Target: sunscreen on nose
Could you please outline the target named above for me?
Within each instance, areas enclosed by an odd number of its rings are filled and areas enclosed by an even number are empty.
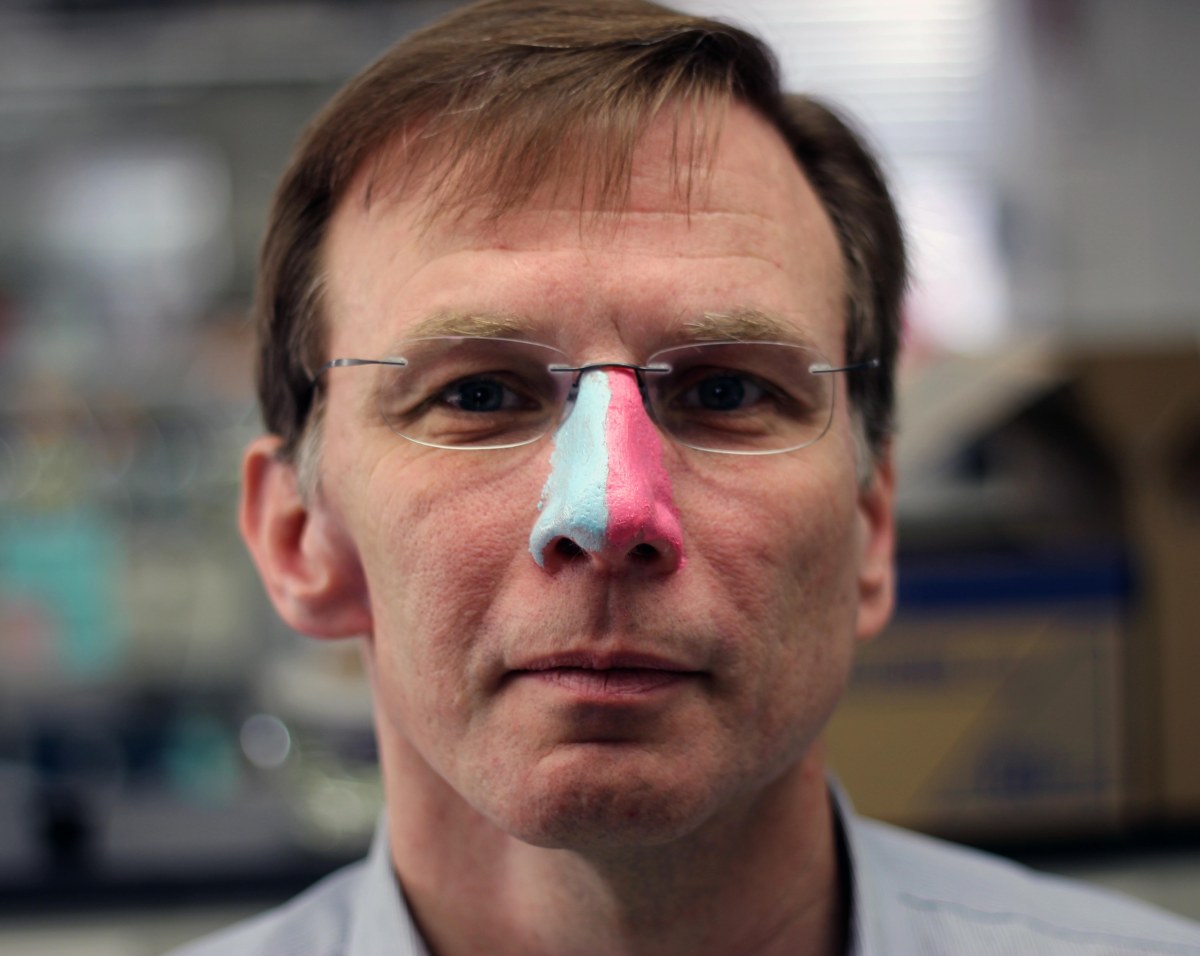
[[[602,548],[608,520],[607,487],[609,464],[605,423],[611,397],[607,373],[593,372],[580,377],[579,389],[571,413],[555,434],[550,474],[542,491],[538,506],[540,513],[530,537],[530,551],[536,562],[544,567],[546,549],[556,538],[567,537],[585,551],[595,552]]]
[[[557,539],[567,538],[586,552],[597,554],[609,548],[622,553],[644,541],[672,548],[681,555],[682,536],[670,482],[662,461],[662,440],[644,408],[635,372],[625,369],[605,369],[582,374],[574,409],[555,435],[550,474],[538,505],[540,512],[530,538],[530,552],[539,565],[545,566],[546,549]]]
[[[620,369],[609,372],[610,398],[606,433],[609,463],[607,486],[608,519],[607,534],[610,547],[625,550],[645,541],[665,544],[682,554],[682,535],[670,479],[662,462],[662,440],[658,430],[646,412],[636,376],[631,370]]]

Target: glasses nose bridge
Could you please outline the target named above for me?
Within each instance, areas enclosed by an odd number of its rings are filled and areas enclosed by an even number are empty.
[[[563,406],[559,419],[560,424],[568,418],[574,407],[583,375],[589,372],[613,369],[624,369],[632,372],[637,382],[644,409],[647,415],[661,431],[646,381],[646,373],[663,373],[669,371],[667,367],[660,365],[641,365],[633,363],[614,361],[591,362],[576,366],[560,365],[553,365],[548,368],[553,373],[572,376],[570,386],[566,391],[563,398]]]

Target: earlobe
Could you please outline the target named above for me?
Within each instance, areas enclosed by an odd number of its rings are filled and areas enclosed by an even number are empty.
[[[877,635],[887,624],[894,608],[895,590],[894,467],[889,449],[884,449],[873,465],[871,478],[859,491],[860,552],[859,557],[859,595],[857,635],[859,641],[866,641]]]
[[[339,524],[319,499],[306,501],[301,494],[295,466],[278,455],[279,438],[265,435],[251,442],[244,455],[239,527],[273,604],[286,623],[297,631],[317,637],[335,638],[360,635],[370,632],[371,622],[365,583],[356,550]]]

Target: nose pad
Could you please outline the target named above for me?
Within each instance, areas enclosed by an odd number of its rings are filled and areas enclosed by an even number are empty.
[[[676,570],[683,562],[682,532],[669,478],[662,463],[662,439],[645,410],[634,371],[618,368],[588,371],[582,375],[573,410],[555,436],[551,474],[543,490],[538,517],[530,538],[530,552],[539,565],[551,571],[575,561],[589,560],[611,569],[639,567],[660,574]]]

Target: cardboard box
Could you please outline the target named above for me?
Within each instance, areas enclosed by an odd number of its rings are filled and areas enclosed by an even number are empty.
[[[886,633],[861,651],[850,686],[827,732],[831,763],[858,809],[868,816],[959,839],[1063,837],[1119,827],[1124,800],[1119,655],[1121,637],[1120,602],[1107,583],[1089,594],[1077,587],[1036,599],[1012,599],[1011,575],[981,562],[973,569],[958,567],[957,578],[975,578],[973,591],[944,594],[956,588],[933,584],[933,599],[911,602]]]
[[[949,361],[909,383],[900,393],[901,541],[918,550],[956,547],[969,554],[1001,544],[1035,555],[1034,563],[1065,553],[1119,550],[1130,570],[1127,607],[1099,628],[1118,644],[1114,655],[1122,716],[1118,744],[1127,824],[1200,823],[1200,627],[1200,347],[1193,341],[1068,352],[1036,344],[1002,355]],[[925,608],[926,620],[903,611],[894,630],[864,655],[864,667],[892,643],[896,653],[927,629],[936,634],[946,613]],[[1038,627],[1036,611],[1022,624],[1011,602],[1009,607],[977,608],[957,626],[994,634]],[[1064,636],[1079,628],[1069,613],[1045,609]]]
[[[1177,347],[1104,352],[1078,358],[1070,372],[1082,420],[1091,427],[1111,457],[1118,475],[1128,546],[1136,570],[1135,615],[1128,637],[1131,781],[1138,811],[1156,821],[1200,821],[1200,598],[1200,353],[1195,342]]]

